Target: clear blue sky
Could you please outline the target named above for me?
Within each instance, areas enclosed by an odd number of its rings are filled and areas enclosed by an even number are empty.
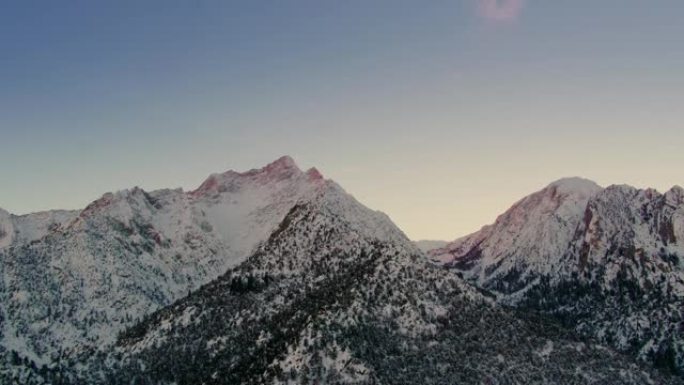
[[[0,15],[0,206],[16,214],[45,209],[82,207],[105,192],[138,185],[147,189],[166,187],[194,188],[211,172],[258,167],[284,154],[292,155],[303,168],[315,166],[371,207],[385,211],[413,238],[453,238],[479,228],[524,195],[561,177],[580,174],[602,184],[625,183],[662,189],[684,182],[684,1],[592,0],[554,1],[541,0],[381,1],[27,1],[3,1]]]

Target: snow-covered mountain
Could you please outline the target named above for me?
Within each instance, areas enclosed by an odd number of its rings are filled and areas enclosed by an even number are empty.
[[[593,182],[578,178],[570,178],[557,181],[516,203],[507,211],[498,217],[494,224],[483,227],[480,231],[454,241],[443,247],[431,250],[430,255],[441,262],[450,264],[462,270],[467,279],[475,282],[480,286],[509,294],[524,289],[525,282],[532,281],[536,275],[548,273],[557,268],[575,234],[575,230],[583,218],[589,199],[603,189]],[[513,272],[522,276],[514,282],[521,283],[521,287],[502,287],[499,291],[496,286],[508,281],[504,278]]]
[[[626,185],[603,188],[587,180],[572,178],[558,181],[518,202],[491,225],[440,248],[430,251],[431,257],[457,270],[468,280],[494,293],[501,303],[540,310],[554,315],[583,333],[673,371],[679,371],[683,368],[684,326],[682,315],[684,291],[684,190],[677,186],[663,194],[652,189],[640,190]]]
[[[382,213],[370,210],[316,170],[302,171],[286,156],[261,169],[211,175],[196,191],[166,190],[147,192],[137,188],[106,194],[79,212],[20,218],[4,214],[1,224],[12,239],[0,250],[0,383],[47,384],[230,384],[297,383],[401,384],[565,383],[678,384],[680,379],[663,374],[602,346],[583,341],[553,321],[498,306],[489,293],[481,291],[429,259]]]
[[[166,384],[439,384],[525,383],[552,384],[564,383],[665,384],[679,381],[639,367],[631,360],[602,347],[576,340],[572,334],[545,320],[499,308],[493,302],[452,273],[429,261],[385,216],[364,207],[332,183],[314,199],[294,206],[271,236],[249,259],[180,301],[157,312],[123,333],[112,351],[90,360],[82,374],[88,383],[118,384],[143,383]]]
[[[167,305],[220,275],[249,256],[261,242],[266,240],[296,203],[309,200],[333,182],[325,180],[314,168],[303,173],[290,158],[284,157],[262,168],[240,173],[232,171],[212,175],[196,190],[187,193],[179,189],[148,192],[138,188],[106,194],[79,212],[57,211],[18,216],[0,212],[1,241],[0,258],[0,318],[2,322],[0,345],[9,351],[13,350],[40,365],[73,355],[86,348],[113,342],[119,330],[159,307]]]

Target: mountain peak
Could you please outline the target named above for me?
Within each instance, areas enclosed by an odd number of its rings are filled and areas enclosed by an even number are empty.
[[[302,175],[303,173],[292,158],[286,155],[281,157],[261,168],[257,168],[242,172],[231,170],[218,174],[212,174],[195,190],[190,193],[196,196],[201,195],[206,192],[218,189],[220,185],[235,183],[240,183],[251,180],[260,182],[261,183],[280,180]]]
[[[287,155],[284,155],[272,162],[265,166],[265,169],[275,169],[273,168],[282,169],[299,169],[295,162],[293,158]]]
[[[313,167],[306,171],[306,174],[310,180],[314,181],[315,180],[323,180],[324,178],[323,176],[317,168]]]
[[[261,175],[273,175],[277,176],[279,175],[286,176],[297,175],[302,173],[301,169],[297,165],[291,157],[286,155],[279,158],[263,167],[258,169],[254,169],[244,172],[229,171],[223,174],[224,175],[250,176]]]
[[[584,193],[584,195],[591,195],[601,190],[603,188],[593,181],[584,178],[578,177],[567,177],[558,180],[551,183],[547,188],[555,188],[564,192],[569,193]]]

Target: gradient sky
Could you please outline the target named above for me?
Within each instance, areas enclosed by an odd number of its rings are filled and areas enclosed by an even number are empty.
[[[581,175],[604,185],[622,183],[665,190],[684,181],[684,1],[678,0],[517,0],[407,1],[403,0],[287,1],[27,1],[3,1],[0,11],[0,207],[18,214],[45,209],[82,207],[105,192],[139,185],[146,189],[177,186],[192,190],[211,172],[257,168],[284,154],[292,155],[303,169],[314,165],[371,208],[386,211],[411,238],[452,239],[480,228],[523,196],[565,176]]]

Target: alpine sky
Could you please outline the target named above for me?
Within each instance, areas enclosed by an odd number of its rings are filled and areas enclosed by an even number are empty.
[[[177,186],[192,190],[210,173],[231,169],[244,170],[288,153],[304,168],[316,166],[367,205],[385,211],[412,238],[452,239],[489,223],[517,199],[560,177],[579,175],[604,185],[627,182],[638,187],[653,186],[663,191],[684,180],[684,109],[684,1],[668,0],[544,1],[540,0],[334,1],[306,0],[278,1],[8,1],[0,8],[0,172],[3,182],[0,207],[17,214],[47,209],[82,207],[105,192],[138,185],[146,189]]]

